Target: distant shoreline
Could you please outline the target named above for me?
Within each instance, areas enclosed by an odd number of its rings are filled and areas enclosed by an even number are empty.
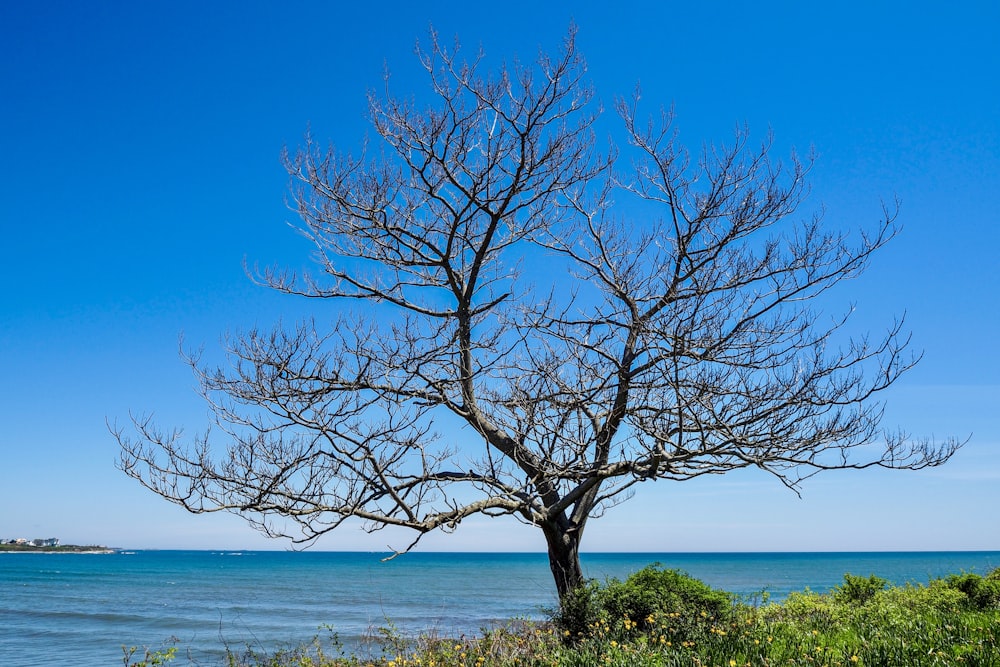
[[[4,544],[0,546],[0,554],[7,553],[47,553],[98,554],[111,554],[117,551],[109,547],[93,545],[82,546],[78,545],[38,546],[19,544]]]

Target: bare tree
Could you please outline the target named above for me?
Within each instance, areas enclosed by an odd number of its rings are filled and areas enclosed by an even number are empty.
[[[430,530],[453,531],[469,515],[510,516],[542,530],[559,595],[582,583],[578,551],[586,524],[645,480],[682,480],[754,466],[793,489],[817,471],[875,466],[914,469],[943,464],[961,443],[936,444],[881,430],[882,405],[877,396],[917,361],[898,321],[878,338],[846,336],[847,317],[825,315],[816,298],[864,270],[872,255],[896,234],[894,207],[869,234],[825,230],[819,217],[792,219],[805,194],[807,165],[771,161],[768,142],[754,150],[742,131],[732,145],[708,147],[696,161],[676,142],[669,114],[640,121],[635,98],[615,105],[625,135],[620,149],[597,150],[594,129],[599,115],[571,31],[558,55],[483,73],[482,55],[467,63],[433,37],[430,50],[417,50],[436,97],[427,109],[387,92],[369,95],[371,121],[381,145],[356,157],[306,141],[301,151],[284,155],[303,232],[315,245],[318,276],[259,270],[255,278],[281,292],[343,304],[336,321],[244,333],[228,340],[229,367],[212,370],[189,358],[213,413],[216,433],[188,440],[138,417],[128,433],[116,428],[123,470],[154,492],[194,512],[235,511],[265,533],[308,542],[356,518],[372,531],[391,525],[416,531],[409,550]]]

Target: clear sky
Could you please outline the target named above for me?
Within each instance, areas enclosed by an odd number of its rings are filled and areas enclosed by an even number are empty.
[[[972,438],[944,468],[919,472],[876,471],[826,474],[807,482],[801,500],[770,478],[749,472],[685,483],[644,484],[635,498],[589,525],[583,549],[662,551],[1000,549],[1000,260],[1000,49],[996,38],[1000,4],[987,0],[944,4],[937,2],[643,2],[522,2],[348,3],[172,0],[145,2],[0,2],[0,361],[0,537],[60,537],[64,542],[171,548],[281,548],[230,516],[192,516],[151,494],[114,468],[118,448],[106,425],[139,411],[194,432],[204,427],[207,413],[178,354],[179,340],[217,356],[224,332],[302,317],[314,306],[269,293],[246,279],[243,261],[304,267],[310,248],[290,229],[280,149],[297,145],[308,126],[318,139],[354,148],[366,133],[365,95],[389,65],[396,91],[426,91],[411,50],[430,26],[494,57],[532,59],[540,48],[555,51],[573,20],[592,81],[606,107],[640,83],[649,112],[673,104],[682,140],[696,150],[705,142],[727,140],[744,121],[757,138],[773,129],[776,153],[816,148],[809,207],[825,207],[830,225],[857,227],[877,223],[881,200],[901,199],[903,234],[879,255],[868,273],[836,294],[859,309],[855,325],[880,330],[903,312],[925,359],[888,394],[887,423],[927,436]],[[511,521],[465,522],[455,535],[428,538],[425,549],[543,550],[542,536]],[[347,529],[318,543],[323,549],[380,549],[403,539]]]

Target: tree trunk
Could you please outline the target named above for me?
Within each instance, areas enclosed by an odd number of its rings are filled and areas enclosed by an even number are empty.
[[[541,526],[547,540],[550,568],[553,576],[560,601],[570,592],[584,583],[579,557],[579,546],[582,533],[580,527],[571,525],[566,526],[553,523]]]

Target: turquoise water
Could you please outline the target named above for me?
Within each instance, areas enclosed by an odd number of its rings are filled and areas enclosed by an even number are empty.
[[[162,648],[172,644],[204,665],[217,664],[225,645],[268,650],[309,640],[330,625],[349,648],[363,647],[363,637],[389,620],[403,632],[473,633],[499,619],[538,616],[555,602],[545,554],[413,553],[382,563],[380,553],[140,551],[102,555],[66,554],[0,554],[0,666],[122,664],[122,644]],[[582,558],[587,577],[623,577],[653,561],[684,570],[718,588],[748,596],[766,589],[775,600],[804,587],[823,592],[840,583],[845,572],[861,575],[875,573],[895,583],[926,583],[929,579],[963,571],[983,573],[1000,566],[1000,552],[910,552],[900,553],[585,554]]]

